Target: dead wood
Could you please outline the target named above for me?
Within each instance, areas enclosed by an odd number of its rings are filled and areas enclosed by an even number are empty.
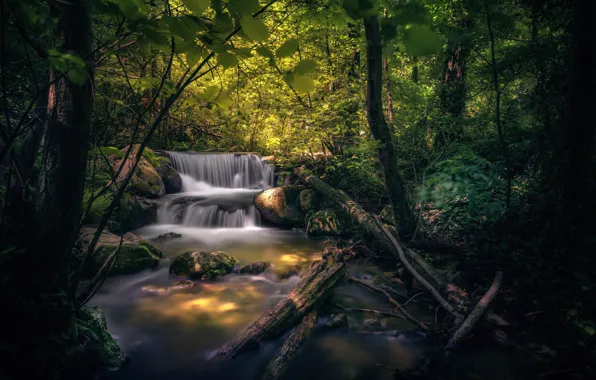
[[[232,340],[218,350],[211,359],[216,361],[229,360],[250,349],[258,347],[260,341],[264,339],[271,339],[280,336],[298,323],[310,311],[330,294],[332,289],[345,275],[345,265],[343,261],[343,255],[328,255],[322,260],[315,262],[299,282],[293,287],[288,295],[251,325]]]
[[[484,296],[479,301],[466,319],[451,337],[446,347],[447,349],[451,349],[455,348],[459,341],[470,333],[484,314],[490,304],[499,291],[501,286],[503,275],[502,271],[497,271],[490,287]]]
[[[306,341],[315,325],[317,320],[317,315],[316,310],[313,310],[304,317],[296,329],[276,352],[266,368],[261,380],[276,380],[281,378],[286,371],[289,364],[299,351],[304,342]]]

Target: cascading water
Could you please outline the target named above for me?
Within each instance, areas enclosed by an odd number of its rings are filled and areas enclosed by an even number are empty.
[[[263,189],[272,187],[274,178],[272,167],[262,161],[259,157],[249,154],[200,154],[168,152],[168,156],[173,167],[180,173],[182,180],[182,193],[176,194],[166,199],[158,214],[158,223],[165,224],[179,224],[188,227],[217,228],[215,227],[233,228],[252,227],[260,224],[260,217],[252,203],[255,194]]]

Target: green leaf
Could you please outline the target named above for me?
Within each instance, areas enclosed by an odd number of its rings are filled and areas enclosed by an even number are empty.
[[[428,25],[413,25],[404,32],[404,44],[409,55],[417,57],[423,56],[439,52],[442,48],[443,43],[441,38],[438,34],[431,30]]]
[[[310,92],[315,89],[314,81],[309,77],[302,75],[295,74],[293,80],[293,86],[297,92],[306,93]]]
[[[220,92],[220,90],[218,86],[209,86],[205,91],[202,97],[206,101],[214,101]]]
[[[266,58],[274,59],[274,56],[272,52],[268,49],[264,47],[258,47],[256,50],[257,54],[258,54]]]
[[[194,67],[198,62],[201,58],[204,52],[201,46],[194,41],[189,41],[182,46],[182,50],[187,55],[185,56],[187,65],[190,67]]]
[[[317,68],[317,62],[311,59],[304,59],[306,60],[301,60],[293,69],[294,73],[302,75],[307,75],[315,72]]]
[[[197,16],[201,16],[209,6],[210,1],[208,0],[181,0],[184,5],[195,15]]]
[[[220,65],[225,68],[233,67],[233,66],[237,65],[238,61],[237,57],[234,55],[228,52],[222,52],[217,54],[217,60]]]
[[[269,32],[263,21],[247,16],[249,17],[244,17],[240,20],[240,24],[244,32],[250,39],[255,41],[260,42],[264,40],[268,37]]]
[[[242,17],[248,16],[249,17],[260,9],[259,0],[229,0],[227,5],[230,12],[234,12]]]
[[[214,23],[214,28],[217,32],[225,34],[232,31],[234,27],[234,24],[232,20],[228,14],[224,14],[222,13],[215,18]]]
[[[64,72],[68,70],[68,66],[66,61],[63,57],[59,56],[51,56],[48,58],[51,66],[55,69],[61,72]]]
[[[588,325],[584,326],[584,331],[590,336],[594,336],[596,333],[596,328],[592,325]]]
[[[275,55],[279,58],[290,57],[297,52],[299,45],[297,40],[293,38],[287,40],[276,50]]]
[[[81,86],[86,83],[88,79],[88,75],[86,71],[84,69],[77,67],[75,67],[68,71],[67,76],[70,82],[76,85]]]

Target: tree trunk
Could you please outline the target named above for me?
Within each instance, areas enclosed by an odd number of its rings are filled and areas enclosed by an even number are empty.
[[[390,132],[394,132],[394,122],[393,101],[391,87],[391,80],[389,68],[389,62],[387,56],[383,60],[383,69],[385,76],[385,87],[387,106],[388,123],[390,128]]]
[[[86,73],[88,77],[84,85],[75,85],[68,80],[66,75],[51,69],[47,108],[47,119],[43,141],[43,157],[40,169],[39,188],[35,213],[27,227],[18,226],[10,239],[24,249],[16,255],[8,255],[3,263],[3,272],[8,274],[4,289],[19,295],[2,293],[5,316],[10,322],[11,329],[3,329],[0,337],[1,345],[11,347],[4,359],[11,360],[9,368],[19,371],[19,378],[46,378],[64,365],[65,355],[77,338],[72,297],[69,293],[69,274],[65,259],[72,249],[79,228],[88,152],[92,98],[92,49],[91,26],[88,10],[88,1],[82,0],[59,1],[53,0],[48,2],[53,16],[58,20],[57,33],[60,49],[87,60]],[[33,350],[39,354],[32,359],[23,361],[22,357],[30,357]]]
[[[367,67],[367,118],[372,134],[379,144],[379,158],[383,170],[385,181],[392,207],[394,212],[395,224],[400,235],[404,237],[411,237],[415,228],[414,217],[407,200],[402,180],[398,172],[396,152],[392,142],[392,137],[383,114],[382,103],[382,55],[381,38],[378,18],[375,14],[364,19],[366,39]]]
[[[260,340],[278,337],[298,323],[316,305],[327,296],[339,280],[345,276],[345,266],[342,255],[328,256],[320,261],[313,263],[311,267],[301,280],[295,285],[286,297],[231,341],[218,350],[211,359],[217,361],[229,360],[251,349],[258,347]]]
[[[288,338],[274,355],[273,359],[267,365],[264,375],[262,376],[262,380],[276,380],[282,378],[287,369],[288,365],[300,350],[301,347],[308,338],[317,321],[317,314],[314,310],[306,315],[296,329]]]

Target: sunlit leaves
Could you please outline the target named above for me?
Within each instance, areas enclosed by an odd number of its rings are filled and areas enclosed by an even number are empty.
[[[214,30],[219,33],[224,34],[226,34],[232,31],[234,27],[234,24],[232,20],[229,15],[225,13],[221,13],[215,18],[214,23]]]
[[[436,33],[430,29],[429,25],[413,25],[405,31],[403,42],[408,53],[412,56],[423,56],[439,52],[442,48],[443,44],[441,37]]]
[[[247,37],[257,42],[260,42],[266,39],[268,35],[268,30],[263,21],[254,18],[250,16],[246,16],[241,19],[240,22],[241,27]]]
[[[224,51],[217,54],[217,60],[220,65],[225,68],[227,68],[232,67],[237,65],[238,61],[237,57],[235,55]]]
[[[274,55],[273,54],[270,50],[265,47],[263,47],[261,46],[256,49],[257,54],[267,58],[274,59]]]
[[[300,60],[296,65],[293,70],[296,74],[302,75],[306,75],[311,74],[315,72],[317,68],[317,64],[314,60],[310,59]]]
[[[129,20],[138,20],[144,17],[144,13],[148,12],[148,7],[143,0],[108,0],[117,6],[122,14]]]
[[[201,16],[209,6],[209,0],[181,0],[184,5],[195,15],[197,16]]]
[[[258,0],[229,0],[227,6],[229,11],[237,14],[244,17],[251,16],[260,9],[260,6]]]
[[[315,89],[315,85],[313,79],[305,75],[296,74],[293,76],[293,80],[292,82],[293,86],[297,92],[306,93],[310,92]]]
[[[204,51],[201,46],[194,41],[190,41],[186,43],[180,48],[185,52],[186,56],[186,62],[189,67],[192,67],[196,65],[203,55]]]
[[[276,57],[281,58],[290,57],[295,54],[298,50],[299,46],[298,42],[296,39],[292,38],[287,40],[276,50],[275,55]]]

